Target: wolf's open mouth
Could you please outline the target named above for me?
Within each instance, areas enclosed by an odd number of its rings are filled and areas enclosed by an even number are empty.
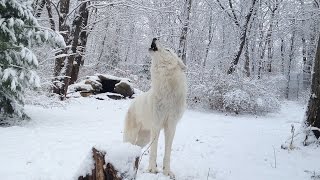
[[[148,50],[157,51],[158,49],[156,45],[155,41],[157,41],[157,39],[155,38],[153,38],[150,49]]]

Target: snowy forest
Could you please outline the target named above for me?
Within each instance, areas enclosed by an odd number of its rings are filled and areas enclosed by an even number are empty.
[[[320,0],[103,0],[0,0],[0,179],[82,179],[92,168],[91,148],[104,149],[108,167],[118,179],[170,179],[165,175],[144,172],[148,164],[148,147],[138,149],[122,142],[122,133],[125,116],[129,106],[136,96],[149,90],[151,86],[151,58],[148,52],[152,39],[157,38],[164,46],[173,50],[186,66],[187,88],[187,110],[179,123],[173,144],[171,166],[178,180],[205,179],[294,179],[298,180],[320,179],[319,159],[320,113],[320,57]],[[159,138],[159,162],[165,149],[164,138]],[[140,159],[138,163],[134,160],[137,155]]]

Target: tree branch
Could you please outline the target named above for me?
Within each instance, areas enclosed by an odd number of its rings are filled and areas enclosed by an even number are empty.
[[[229,0],[229,4],[231,11],[232,12],[234,21],[237,26],[240,26],[238,19],[236,15],[233,7],[232,2],[233,1]]]
[[[220,1],[221,0],[216,0],[221,8],[233,21],[239,28],[240,26],[240,25],[238,21],[228,12],[227,12],[225,7],[223,7],[223,6]]]

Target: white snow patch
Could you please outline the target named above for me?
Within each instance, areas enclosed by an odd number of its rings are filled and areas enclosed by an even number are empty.
[[[292,151],[282,150],[280,147],[289,136],[292,122],[298,130],[301,123],[295,123],[303,120],[305,110],[302,106],[292,102],[284,103],[280,112],[269,114],[265,116],[227,116],[221,113],[206,113],[189,110],[188,109],[178,125],[172,149],[171,169],[179,180],[200,180],[204,179],[227,180],[243,179],[250,180],[281,180],[285,179],[296,180],[310,179],[311,174],[305,172],[312,172],[319,173],[318,165],[320,161],[319,148],[313,147],[302,147]],[[91,98],[69,99],[67,104],[63,106],[46,108],[27,104],[26,111],[33,121],[23,126],[17,126],[5,128],[0,128],[0,173],[1,179],[11,180],[58,179],[67,180],[74,179],[76,174],[88,172],[89,166],[83,167],[83,162],[88,156],[88,152],[95,145],[103,145],[114,146],[107,152],[111,162],[126,169],[129,165],[125,165],[126,156],[138,154],[138,150],[134,148],[127,148],[131,152],[126,152],[126,147],[122,142],[122,132],[124,124],[124,118],[131,100],[101,101]],[[136,180],[169,179],[161,173],[164,150],[164,140],[163,133],[160,134],[157,162],[160,173],[156,174],[147,173],[149,154],[142,156]]]
[[[92,150],[88,151],[87,156],[84,157],[80,166],[76,173],[75,172],[74,179],[79,179],[77,178],[81,176],[85,177],[87,175],[91,175],[92,171],[93,168],[94,170],[94,161],[92,151],[90,151]]]
[[[119,80],[117,81],[131,82],[131,80],[127,78],[116,77],[116,76],[105,74],[95,74],[95,76],[102,76],[108,79]]]

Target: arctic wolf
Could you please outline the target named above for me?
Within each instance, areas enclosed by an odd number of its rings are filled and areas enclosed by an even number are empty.
[[[124,131],[124,142],[129,142],[144,148],[150,141],[151,145],[148,171],[152,173],[158,173],[156,161],[158,140],[160,131],[164,128],[165,142],[165,152],[163,162],[163,174],[174,178],[174,174],[170,171],[170,160],[172,144],[176,129],[176,125],[181,118],[186,108],[186,96],[187,90],[186,81],[186,77],[184,72],[185,66],[181,59],[171,50],[163,47],[156,38],[153,38],[149,52],[152,59],[151,66],[151,89],[148,91],[138,96],[131,105],[126,115]]]

